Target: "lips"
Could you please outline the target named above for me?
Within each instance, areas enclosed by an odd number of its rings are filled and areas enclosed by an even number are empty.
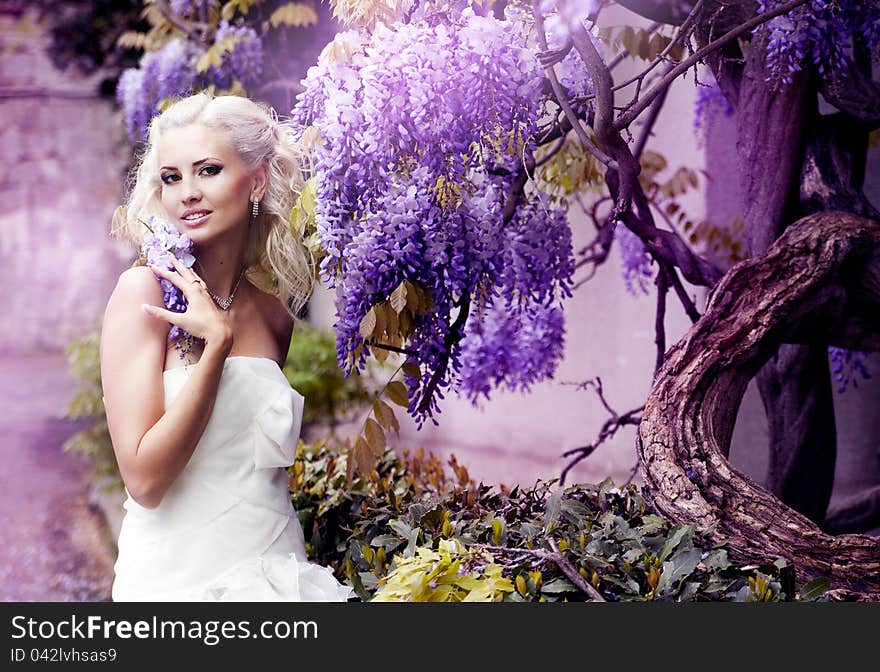
[[[211,211],[202,209],[193,209],[185,211],[181,217],[181,220],[189,227],[195,227],[204,223],[211,216]]]

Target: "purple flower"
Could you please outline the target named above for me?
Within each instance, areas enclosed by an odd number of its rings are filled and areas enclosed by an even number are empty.
[[[640,239],[623,224],[618,224],[615,229],[615,237],[620,246],[622,270],[622,276],[628,291],[631,295],[636,296],[640,293],[649,294],[649,283],[653,275],[651,268],[651,258]]]
[[[215,45],[232,37],[234,41],[231,51],[224,52],[222,63],[219,67],[211,67],[206,75],[218,88],[230,88],[234,80],[238,80],[245,88],[259,82],[262,74],[263,66],[263,50],[260,38],[254,29],[245,25],[233,25],[226,21],[222,21],[215,37]]]
[[[858,388],[858,375],[865,380],[869,380],[871,376],[866,363],[866,353],[835,347],[829,347],[828,349],[833,375],[838,384],[838,392],[843,394],[851,381],[854,388]]]
[[[192,242],[185,234],[181,233],[166,220],[155,216],[150,216],[144,224],[149,231],[144,237],[141,250],[148,264],[174,271],[172,256],[180,260],[183,265],[191,268],[196,258],[191,254]],[[164,292],[164,306],[171,311],[181,313],[187,309],[187,301],[181,290],[165,278],[157,278]],[[182,358],[188,348],[180,343],[187,342],[195,338],[184,330],[172,324],[169,334],[172,339],[179,340],[174,346],[180,350]]]
[[[570,294],[574,265],[570,231],[564,210],[533,189],[527,189],[511,219],[503,221],[504,203],[518,171],[534,151],[541,106],[543,71],[519,24],[476,14],[473,10],[448,8],[441,22],[433,12],[413,13],[409,23],[379,24],[371,35],[352,30],[339,33],[308,73],[292,114],[296,122],[319,129],[322,142],[312,150],[317,189],[316,227],[324,256],[320,265],[322,279],[336,289],[336,330],[339,365],[350,372],[365,365],[364,355],[354,362],[353,355],[363,343],[358,324],[371,307],[385,300],[404,279],[418,283],[432,296],[433,310],[418,314],[406,348],[417,352],[423,378],[404,377],[410,393],[410,413],[416,416],[431,373],[443,367],[440,382],[418,422],[432,415],[448,386],[458,382],[467,391],[477,390],[476,378],[464,369],[479,371],[480,334],[490,334],[493,344],[522,325],[526,330],[503,351],[508,367],[486,384],[525,385],[551,374],[563,333],[550,306]],[[450,331],[463,297],[472,297],[467,365]],[[481,309],[504,304],[520,322],[488,325],[477,332]]]
[[[778,80],[790,85],[794,73],[803,69],[805,64],[812,63],[820,75],[831,71],[846,72],[844,66],[854,43],[858,42],[865,46],[876,60],[880,54],[880,4],[863,0],[811,0],[786,14],[779,15],[756,29],[768,34],[767,53],[768,83]],[[758,13],[770,12],[783,4],[783,0],[759,0]]]
[[[117,100],[122,107],[129,136],[134,142],[144,140],[151,118],[157,113],[159,105],[163,100],[183,95],[191,91],[195,83],[194,48],[183,40],[171,39],[157,51],[145,53],[141,59],[139,67],[126,69],[122,74],[117,85]]]

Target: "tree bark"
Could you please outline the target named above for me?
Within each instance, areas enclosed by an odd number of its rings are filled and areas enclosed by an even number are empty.
[[[796,222],[775,242],[765,256],[740,263],[725,276],[712,293],[707,311],[680,342],[671,348],[646,403],[637,439],[647,498],[658,512],[678,523],[693,523],[716,543],[725,543],[732,558],[746,562],[764,562],[783,555],[792,563],[800,582],[826,575],[832,582],[832,595],[839,599],[880,599],[880,539],[862,535],[829,536],[805,516],[792,509],[730,466],[726,459],[738,408],[748,382],[784,343],[830,344],[865,351],[880,351],[880,223],[845,213],[820,213]]]

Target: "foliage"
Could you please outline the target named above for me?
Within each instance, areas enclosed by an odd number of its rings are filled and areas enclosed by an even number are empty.
[[[63,70],[71,68],[83,74],[89,75],[100,69],[108,73],[108,78],[101,85],[102,93],[110,94],[118,72],[123,68],[133,66],[137,61],[138,49],[133,45],[125,42],[122,36],[129,32],[144,31],[148,25],[141,15],[140,9],[142,4],[141,0],[30,0],[26,2],[13,2],[9,5],[22,5],[22,9],[35,9],[39,20],[48,25],[50,37],[47,52],[54,65]]]
[[[113,450],[104,409],[99,358],[100,329],[68,344],[65,350],[71,375],[77,380],[77,387],[64,416],[71,419],[86,419],[90,421],[86,427],[76,433],[63,444],[63,451],[83,455],[93,466],[93,481],[106,491],[122,489],[123,485]]]
[[[125,32],[117,38],[119,45],[144,51],[138,64],[122,72],[117,88],[117,100],[122,108],[127,129],[132,142],[144,141],[149,121],[170,99],[201,90],[208,90],[216,94],[254,95],[259,90],[266,101],[272,103],[272,84],[278,82],[280,91],[287,92],[297,87],[295,77],[300,74],[296,55],[288,47],[288,42],[304,50],[307,45],[303,32],[318,30],[320,18],[313,7],[306,3],[275,0],[231,0],[221,3],[217,0],[159,2],[155,0],[144,0],[142,4],[146,29]]]
[[[767,564],[743,566],[730,561],[724,546],[708,547],[693,526],[672,525],[649,508],[635,484],[617,488],[609,479],[597,485],[581,484],[562,489],[540,480],[531,488],[498,489],[474,483],[453,456],[449,462],[455,478],[449,477],[436,456],[396,457],[388,451],[377,464],[377,479],[358,478],[347,486],[345,459],[322,442],[299,445],[296,464],[291,468],[291,495],[307,537],[309,555],[344,572],[363,600],[420,601],[581,601],[590,599],[583,587],[588,582],[608,601],[781,601],[826,599],[827,581],[819,580],[797,587],[792,568],[784,559],[768,560]]]
[[[346,378],[336,364],[335,340],[332,332],[317,328],[305,322],[298,322],[295,328],[287,358],[283,371],[293,387],[306,398],[303,422],[308,425],[323,425],[332,428],[342,421],[346,414],[369,403],[370,397],[365,385],[365,377],[356,376]]]

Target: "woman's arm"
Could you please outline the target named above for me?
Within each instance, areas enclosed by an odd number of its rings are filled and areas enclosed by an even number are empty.
[[[103,323],[100,350],[101,373],[109,431],[122,477],[131,496],[142,506],[155,508],[187,464],[211,416],[225,359],[231,350],[233,340],[231,326],[216,319],[204,335],[206,343],[200,360],[169,408],[165,412],[163,373],[169,324],[143,311],[141,304],[163,307],[163,291],[153,271],[146,267],[136,267],[122,273],[107,305]]]

